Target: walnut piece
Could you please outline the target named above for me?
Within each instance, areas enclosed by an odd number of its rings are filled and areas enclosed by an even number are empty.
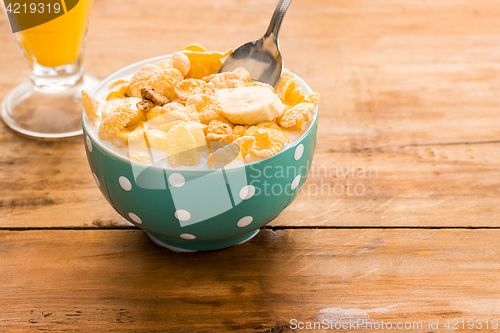
[[[169,98],[158,93],[153,89],[143,88],[141,88],[141,97],[145,100],[151,101],[154,105],[162,106],[170,102]]]
[[[151,101],[147,100],[142,100],[136,104],[138,110],[141,111],[146,111],[154,107],[154,105]]]

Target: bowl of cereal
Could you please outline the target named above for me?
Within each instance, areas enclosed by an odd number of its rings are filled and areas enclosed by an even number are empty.
[[[225,73],[216,73],[230,52],[209,52],[195,43],[173,54],[145,60],[122,69],[105,79],[90,93],[82,92],[84,137],[88,162],[97,185],[108,202],[124,218],[145,231],[154,243],[177,252],[220,249],[245,242],[257,234],[260,228],[280,215],[294,200],[306,179],[312,160],[317,138],[318,94],[313,92],[304,81],[286,69],[276,89],[260,82],[253,82],[245,69],[241,68]]]

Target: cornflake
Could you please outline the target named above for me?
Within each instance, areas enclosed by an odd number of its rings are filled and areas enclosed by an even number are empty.
[[[186,76],[190,69],[190,61],[188,57],[184,54],[181,52],[176,52],[173,54],[172,61],[172,66],[180,71],[183,76]]]
[[[181,51],[192,51],[201,52],[205,52],[207,51],[202,45],[195,43],[191,44],[190,44],[184,47],[183,47]]]
[[[249,128],[245,132],[245,136],[250,136],[254,137],[255,141],[254,145],[250,151],[254,156],[261,158],[267,158],[277,154],[288,141],[288,137],[279,127],[279,126],[272,122],[263,122]]]
[[[188,129],[182,124],[177,124],[167,133],[169,145],[167,146],[168,160],[172,167],[187,166],[196,166],[200,163],[200,158],[195,139]]]
[[[82,92],[82,102],[87,118],[94,122],[101,117],[98,135],[101,140],[110,140],[118,149],[128,145],[129,152],[128,156],[133,163],[152,164],[149,154],[161,151],[172,167],[197,166],[205,159],[218,163],[230,163],[250,155],[265,159],[280,152],[289,140],[287,133],[297,135],[316,108],[319,101],[319,93],[305,94],[298,79],[287,69],[283,69],[281,78],[276,87],[260,82],[253,82],[250,74],[245,68],[237,68],[231,72],[217,73],[225,58],[232,53],[231,49],[225,52],[212,52],[197,44],[189,44],[171,57],[142,67],[128,80],[118,80],[109,85],[109,89],[120,86],[106,96],[106,101],[101,108],[98,101],[86,92]],[[238,125],[224,118],[221,105],[230,109],[242,119]],[[280,112],[274,112],[265,98],[269,93],[280,106]],[[235,90],[249,90],[247,95],[236,95],[226,99],[222,97]],[[240,89],[243,87],[261,87],[266,89]],[[270,121],[256,123],[265,119]]]
[[[86,92],[87,91],[82,91],[82,104],[86,113],[88,118],[92,121],[96,120],[98,118],[97,109],[99,104],[97,100]]]
[[[235,125],[233,129],[234,134],[239,137],[243,136],[245,132],[247,127],[240,125]]]
[[[115,132],[114,137],[119,140],[129,141],[137,141],[144,140],[144,131],[141,129],[136,129],[138,130],[134,130],[131,132],[126,130],[122,130]]]
[[[309,114],[314,111],[315,105],[311,103],[301,103],[294,106],[284,112],[282,116],[278,120],[278,124],[286,128],[291,127],[295,125],[300,121],[304,119],[307,120],[309,119]]]
[[[123,84],[127,84],[130,82],[127,80],[126,80],[121,79],[117,80],[110,84],[108,88],[111,89],[118,85]]]
[[[179,120],[174,120],[174,121],[158,126],[158,129],[162,131],[167,132],[174,126],[178,124],[183,123],[183,121]]]
[[[218,149],[210,156],[213,161],[217,163],[230,163],[234,160],[238,158],[244,158],[249,152],[255,143],[255,138],[250,136],[244,136],[239,138],[225,146]]]
[[[128,90],[128,86],[123,86],[119,89],[121,90],[111,92],[108,96],[107,95],[106,101],[113,100],[111,99],[123,98],[127,96]]]
[[[233,132],[232,128],[229,124],[217,119],[215,119],[209,122],[206,136],[207,140],[212,141],[218,141],[231,142],[235,140],[236,136]]]
[[[148,129],[150,130],[146,130],[146,137],[150,147],[154,148],[161,151],[166,151],[168,146],[167,133],[164,132],[160,130],[152,129]]]
[[[99,127],[98,136],[99,134],[100,139],[104,140],[108,139],[114,135],[114,133],[125,128],[128,123],[137,116],[138,112],[137,108],[133,106],[128,98],[122,99],[116,99],[109,102],[103,106],[102,114],[108,114]]]
[[[234,88],[243,83],[244,83],[240,74],[235,72],[228,72],[224,73],[216,74],[212,76],[207,85],[206,89],[209,93],[213,94],[216,90]]]
[[[176,120],[185,121],[189,121],[189,117],[184,113],[185,108],[181,104],[173,102],[175,103],[170,103],[161,107],[157,106],[149,110],[146,114],[147,122],[149,125],[158,126],[169,123]]]
[[[195,106],[199,115],[199,119],[201,123],[206,124],[215,119],[219,116],[221,112],[221,108],[215,96],[207,94],[197,94],[189,97],[186,102],[186,106],[193,105]]]
[[[129,121],[126,126],[128,128],[132,129],[140,123],[146,121],[146,116],[144,111],[140,110],[138,110],[135,116],[131,119]]]
[[[308,103],[313,103],[316,107],[319,103],[319,99],[320,97],[319,93],[314,92],[308,96],[303,102]]]
[[[207,85],[203,80],[195,79],[189,79],[179,82],[175,87],[175,91],[178,97],[182,100],[187,100],[190,96],[204,92],[207,86]]]
[[[158,66],[164,69],[173,68],[173,62],[171,58],[167,59],[166,59],[159,61],[153,65],[155,65]]]
[[[194,138],[196,147],[201,148],[205,148],[206,146],[206,140],[204,132],[206,125],[204,125],[200,123],[192,121],[189,122],[181,124],[190,132],[193,137]]]
[[[151,164],[151,159],[147,156],[143,154],[139,153],[130,153],[126,155],[133,161],[142,164]]]
[[[284,68],[282,72],[282,75],[276,87],[276,91],[280,93],[283,93],[283,89],[286,84],[292,79],[294,78],[294,77],[291,71],[285,68]]]
[[[175,85],[184,78],[181,72],[175,68],[169,68],[165,69],[155,65],[146,65],[136,72],[130,81],[130,91],[132,96],[141,98],[141,88],[147,88],[152,89],[156,92],[171,99],[176,99],[175,90]]]
[[[182,51],[188,58],[190,62],[191,66],[189,71],[186,78],[191,78],[200,79],[204,77],[215,73],[219,70],[222,65],[222,61],[221,59],[231,54],[233,49],[231,49],[224,53],[218,52],[195,51],[187,50]]]

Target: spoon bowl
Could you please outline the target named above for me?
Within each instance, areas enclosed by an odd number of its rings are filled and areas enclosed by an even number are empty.
[[[280,79],[283,67],[283,62],[279,47],[278,36],[282,21],[287,10],[292,0],[280,0],[276,8],[267,31],[265,35],[261,38],[247,43],[237,48],[225,61],[218,73],[231,71],[237,68],[242,67],[246,69],[250,74],[253,80],[269,84],[275,88]]]

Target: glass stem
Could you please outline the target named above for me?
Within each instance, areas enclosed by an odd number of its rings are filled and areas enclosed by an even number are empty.
[[[42,93],[58,93],[63,92],[81,83],[83,79],[84,72],[80,59],[78,59],[72,63],[71,63],[55,67],[45,67],[33,62],[33,66],[30,75],[30,79],[34,85],[34,89]]]

